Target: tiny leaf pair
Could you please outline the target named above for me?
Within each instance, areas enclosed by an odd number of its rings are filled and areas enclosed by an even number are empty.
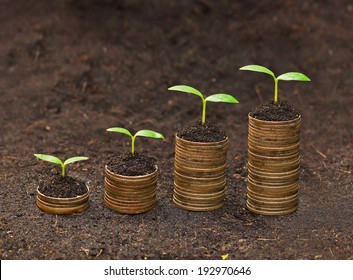
[[[45,161],[57,164],[61,166],[61,177],[65,177],[65,172],[66,174],[65,168],[66,170],[66,165],[79,161],[86,160],[90,159],[88,157],[84,157],[80,156],[76,157],[72,157],[67,159],[63,162],[58,158],[54,156],[50,155],[40,154],[34,154],[37,158],[42,160]]]
[[[310,81],[310,79],[305,75],[301,73],[297,72],[291,72],[285,73],[277,77],[275,75],[272,71],[267,68],[263,66],[257,65],[248,65],[240,68],[239,70],[244,70],[258,72],[264,73],[269,75],[273,77],[275,85],[274,94],[274,102],[278,102],[278,81],[280,80],[289,81],[293,80],[294,81]]]
[[[203,107],[202,108],[202,124],[204,124],[206,120],[206,104],[208,101],[211,102],[215,102],[234,103],[238,103],[238,101],[232,96],[228,94],[223,93],[219,93],[211,95],[206,98],[205,98],[201,92],[194,88],[189,86],[183,85],[177,85],[169,88],[167,89],[177,91],[189,93],[199,96],[201,98]]]
[[[107,131],[112,132],[116,132],[121,133],[127,135],[131,137],[131,152],[134,156],[135,152],[135,141],[136,137],[140,136],[144,137],[155,138],[160,138],[164,139],[164,136],[161,134],[157,132],[150,130],[141,130],[135,133],[135,135],[132,135],[127,129],[119,127],[115,127],[111,128],[108,128]]]

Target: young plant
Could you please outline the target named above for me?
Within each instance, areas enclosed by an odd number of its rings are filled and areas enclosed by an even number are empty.
[[[131,152],[133,156],[135,153],[135,141],[136,137],[140,136],[144,137],[155,138],[160,138],[164,139],[164,136],[161,134],[151,130],[141,130],[135,133],[135,135],[132,135],[127,129],[119,127],[115,127],[111,128],[108,128],[107,131],[112,132],[116,132],[128,135],[131,139]]]
[[[291,72],[285,73],[277,77],[275,75],[272,71],[265,67],[258,65],[248,65],[240,68],[239,70],[244,70],[258,72],[264,73],[269,75],[273,77],[275,85],[274,94],[274,102],[278,102],[278,81],[280,80],[289,81],[293,80],[294,81],[310,81],[310,79],[305,75],[301,73],[297,72]]]
[[[66,165],[79,161],[86,160],[90,159],[88,157],[84,157],[80,156],[76,157],[72,157],[67,159],[63,162],[58,158],[54,156],[50,155],[40,154],[34,154],[37,158],[42,160],[45,161],[57,164],[61,166],[61,177],[63,178],[65,177],[65,173]]]
[[[211,102],[216,102],[235,103],[239,103],[234,97],[228,94],[223,93],[219,93],[211,95],[206,98],[205,98],[201,92],[194,88],[189,86],[183,85],[177,85],[169,88],[167,89],[177,91],[189,93],[196,95],[200,97],[202,101],[202,118],[201,120],[203,125],[205,123],[206,119],[206,104],[208,101]]]

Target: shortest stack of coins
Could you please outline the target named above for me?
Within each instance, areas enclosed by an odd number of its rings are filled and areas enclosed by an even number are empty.
[[[286,121],[266,121],[255,119],[249,115],[248,150],[248,176],[247,199],[247,207],[252,213],[267,215],[277,215],[288,214],[295,211],[298,206],[299,174],[300,168],[300,126],[301,120],[300,116],[294,120]]]
[[[144,213],[154,208],[156,201],[157,177],[158,171],[157,167],[153,173],[140,176],[125,176],[113,173],[105,165],[105,179],[104,186],[105,184],[104,201],[106,206],[111,209],[117,212],[127,214],[137,214]]]
[[[226,179],[225,176],[226,172],[227,138],[219,142],[194,142],[185,140],[176,136],[176,140],[174,168],[174,191],[173,200],[176,205],[180,208],[192,211],[209,211],[217,209],[224,205]]]
[[[40,191],[38,186],[37,190],[36,203],[39,209],[51,214],[55,214],[59,215],[64,214],[72,214],[82,212],[86,210],[89,206],[89,201],[90,189],[86,184],[87,190],[85,194],[74,197],[68,198],[51,197],[43,194]]]

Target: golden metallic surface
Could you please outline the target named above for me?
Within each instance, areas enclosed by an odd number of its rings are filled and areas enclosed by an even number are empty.
[[[294,212],[298,206],[300,163],[300,131],[301,117],[288,121],[278,121],[280,122],[257,120],[249,115],[248,140],[248,164],[247,197],[247,206],[248,210],[256,214],[271,215],[279,215],[288,214]]]
[[[104,196],[104,204],[110,209],[123,214],[138,214],[147,212],[153,209],[156,203],[157,182],[158,174],[158,168],[156,165],[156,170],[150,174],[139,176],[125,176],[113,173],[105,165]]]
[[[173,200],[176,206],[183,209],[191,211],[211,211],[222,207],[224,203],[226,180],[226,159],[228,147],[228,138],[222,141],[209,143],[188,141],[180,138],[176,134],[176,141],[174,167],[174,189]]]
[[[37,187],[36,203],[39,209],[48,213],[53,214],[72,214],[82,212],[86,210],[89,206],[89,201],[90,189],[86,184],[87,189],[87,193],[83,195],[71,198],[59,198],[47,196],[41,193]]]

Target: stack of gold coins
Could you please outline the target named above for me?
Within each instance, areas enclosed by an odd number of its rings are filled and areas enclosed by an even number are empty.
[[[154,208],[156,201],[157,178],[158,170],[157,165],[155,171],[150,174],[138,176],[125,176],[113,173],[105,165],[105,179],[104,186],[105,184],[104,201],[106,206],[111,209],[117,212],[127,214],[137,214],[144,213]]]
[[[295,119],[287,121],[267,121],[255,119],[249,115],[248,148],[248,167],[247,208],[254,213],[266,215],[276,215],[287,214],[293,212],[297,209],[298,205],[299,175],[300,169],[300,128],[301,120],[300,116]]]
[[[227,142],[228,138],[219,142],[196,142],[188,141],[176,136],[175,158],[174,165],[174,187],[173,202],[179,207],[191,211],[209,211],[217,209],[223,206],[225,195]]]

